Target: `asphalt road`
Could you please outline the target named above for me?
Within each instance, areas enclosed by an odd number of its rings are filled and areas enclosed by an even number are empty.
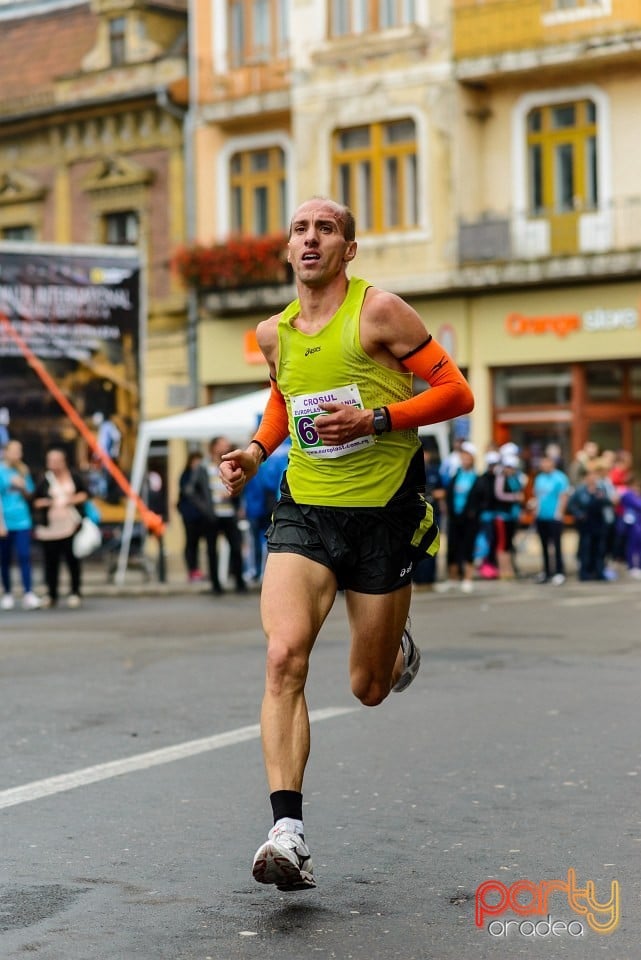
[[[317,891],[286,895],[252,881],[249,864],[271,823],[256,727],[264,667],[257,596],[93,597],[78,611],[4,612],[0,619],[0,807],[2,858],[0,870],[0,957],[4,960],[250,960],[261,957],[378,960],[514,960],[519,957],[636,960],[641,956],[641,750],[639,696],[641,676],[641,584],[621,582],[602,584],[484,584],[471,596],[415,594],[412,621],[424,655],[421,673],[410,690],[369,711],[352,700],[347,679],[344,609],[340,598],[314,651],[308,697],[313,716],[312,754],[306,778],[305,821],[318,881]]]

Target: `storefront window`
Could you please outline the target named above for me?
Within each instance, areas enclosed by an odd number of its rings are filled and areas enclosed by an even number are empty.
[[[591,421],[589,427],[589,439],[595,441],[601,451],[606,450],[617,451],[623,447],[623,430],[621,422],[605,421]]]
[[[494,379],[494,402],[496,407],[558,405],[566,405],[570,403],[571,383],[571,373],[568,367],[551,365],[547,366],[535,366],[522,370],[510,370],[496,371]]]
[[[631,399],[637,400],[641,400],[641,365],[635,365],[630,367],[630,387],[629,385]]]
[[[622,399],[623,394],[624,372],[621,364],[595,363],[586,365],[586,376],[585,380],[588,400],[593,401],[610,401]]]

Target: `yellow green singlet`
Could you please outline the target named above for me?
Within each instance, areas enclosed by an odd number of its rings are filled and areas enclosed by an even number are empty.
[[[372,409],[412,397],[412,374],[393,370],[371,359],[362,348],[359,334],[361,310],[366,291],[370,285],[362,279],[350,278],[345,300],[327,325],[315,334],[305,334],[292,325],[301,310],[298,298],[286,307],[278,323],[279,355],[277,382],[287,404],[290,434],[292,441],[287,477],[292,496],[299,503],[345,507],[384,506],[400,487],[413,457],[420,445],[417,430],[395,431],[358,441],[344,455],[336,455],[342,448],[323,448],[313,428],[318,402],[335,398],[340,402],[356,402],[359,394],[361,408]],[[357,386],[351,393],[345,388]]]

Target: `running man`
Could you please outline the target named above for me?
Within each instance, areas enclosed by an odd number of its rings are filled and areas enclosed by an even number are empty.
[[[261,423],[249,447],[226,454],[220,472],[234,497],[289,433],[293,446],[268,535],[268,553],[261,594],[261,617],[267,640],[266,684],[261,714],[262,742],[274,824],[252,862],[254,879],[286,891],[315,887],[311,856],[304,836],[301,789],[311,741],[305,687],[311,649],[340,589],[344,591],[351,635],[349,668],[352,692],[365,706],[379,705],[391,692],[406,690],[418,671],[421,656],[411,637],[408,617],[413,566],[424,555],[437,553],[439,533],[424,494],[425,476],[417,426],[457,417],[472,410],[474,396],[456,364],[428,333],[417,312],[399,297],[346,274],[356,254],[355,223],[350,210],[330,200],[315,197],[299,206],[290,225],[288,256],[295,276],[298,298],[277,315],[257,325],[257,340],[270,368],[271,391]],[[413,374],[429,383],[431,388],[413,396]],[[283,584],[287,585],[288,616],[283,617]]]

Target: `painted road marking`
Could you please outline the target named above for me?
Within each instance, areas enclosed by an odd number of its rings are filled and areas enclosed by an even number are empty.
[[[0,791],[0,809],[28,802],[74,789],[79,787],[183,759],[202,753],[238,744],[261,736],[258,723],[222,733],[143,753],[122,759],[96,765]],[[332,707],[309,712],[309,718],[312,723],[334,718],[356,711],[357,707]]]

